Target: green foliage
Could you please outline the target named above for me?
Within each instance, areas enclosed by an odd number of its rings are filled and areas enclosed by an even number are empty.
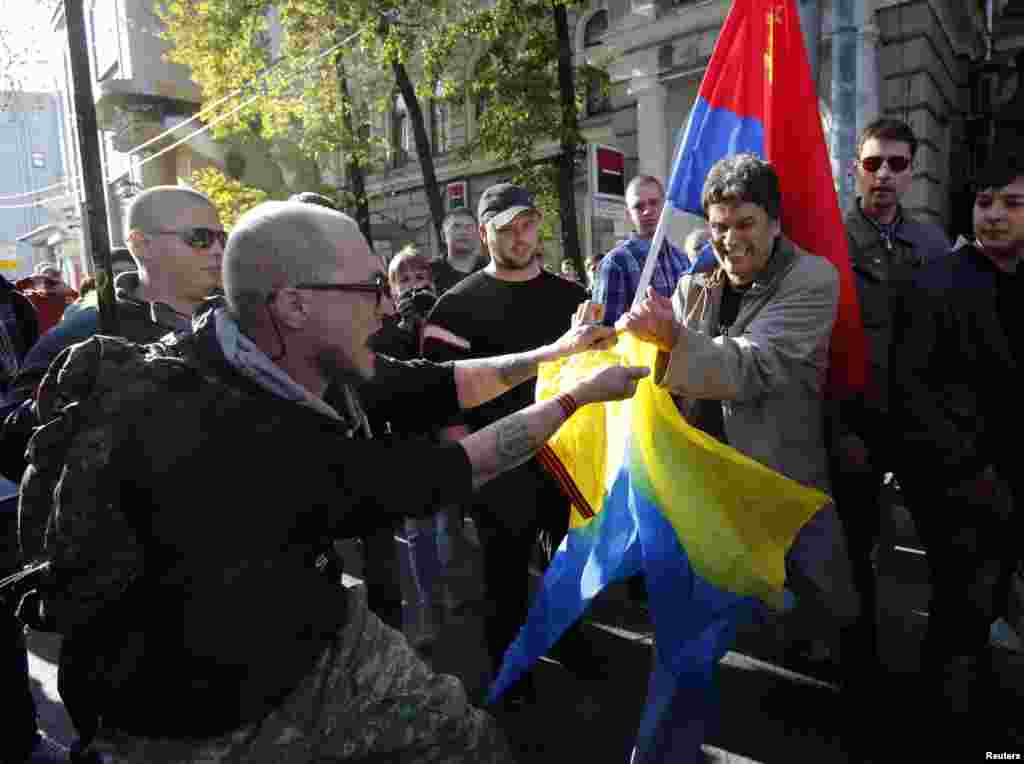
[[[423,82],[439,82],[441,92],[450,99],[467,98],[477,115],[474,138],[461,149],[464,158],[482,157],[511,168],[513,180],[536,192],[538,205],[544,213],[544,235],[551,238],[559,212],[556,165],[541,159],[540,149],[560,146],[563,136],[576,145],[583,141],[575,125],[564,125],[557,67],[559,48],[553,17],[554,0],[498,0],[490,8],[474,2],[462,3],[458,19],[440,26],[422,46]],[[582,114],[587,87],[604,79],[601,69],[588,67],[576,73],[574,97],[578,114]],[[588,0],[567,0],[562,4],[571,10],[584,10]],[[480,54],[473,72],[461,68],[459,64],[475,54]]]
[[[234,226],[239,217],[254,206],[271,198],[268,193],[260,189],[248,186],[235,179],[228,177],[215,168],[210,167],[194,171],[189,179],[189,185],[209,197],[216,208],[222,224],[229,229]]]
[[[319,59],[317,55],[350,34],[327,0],[169,0],[158,6],[156,11],[165,25],[164,37],[174,44],[166,56],[171,61],[189,66],[193,80],[202,88],[204,103],[212,103],[242,88],[242,92],[227,99],[215,112],[220,115],[253,96],[263,96],[214,127],[215,136],[221,138],[233,133],[255,133],[265,139],[289,138],[306,154],[315,158],[341,150],[349,157],[366,160],[370,149],[363,126],[369,123],[369,112],[354,106],[343,97],[341,79],[360,66],[347,45]],[[271,12],[277,13],[283,32],[276,62],[272,58],[269,16]],[[348,131],[345,116],[351,116],[353,129]]]
[[[509,168],[516,181],[532,188],[545,215],[545,234],[551,236],[559,214],[556,167],[547,157],[562,143],[581,143],[576,125],[563,125],[557,66],[559,49],[553,18],[554,3],[578,11],[588,6],[588,0],[495,0],[494,5],[476,0],[423,0],[417,4],[392,0],[159,0],[158,12],[175,47],[167,54],[171,60],[188,65],[207,102],[222,98],[252,81],[272,65],[267,14],[276,13],[283,33],[277,54],[285,62],[273,67],[261,86],[263,97],[217,126],[215,134],[221,137],[233,132],[255,132],[265,139],[288,137],[314,159],[336,150],[368,167],[387,152],[382,140],[372,138],[373,113],[389,113],[395,97],[394,66],[404,66],[415,85],[419,102],[440,96],[453,102],[486,103],[469,143],[460,149],[462,159],[489,159]],[[582,113],[587,87],[603,76],[597,68],[577,72],[574,96],[578,113]],[[355,37],[335,55],[299,71],[318,51],[351,35]],[[220,114],[255,93],[248,90],[225,101]],[[340,96],[343,77],[352,83],[355,104]],[[466,71],[466,60],[478,61],[474,71]]]

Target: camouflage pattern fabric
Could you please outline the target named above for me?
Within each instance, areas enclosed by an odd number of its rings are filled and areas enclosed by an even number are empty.
[[[37,395],[36,408],[40,424],[28,444],[27,457],[29,463],[22,480],[19,510],[19,540],[25,562],[49,560],[54,564],[47,580],[39,626],[66,634],[87,623],[111,603],[117,602],[144,569],[144,556],[131,519],[117,500],[116,482],[108,479],[112,454],[117,443],[116,424],[131,416],[141,420],[149,400],[155,398],[168,405],[187,406],[187,393],[196,389],[200,373],[178,358],[167,357],[161,344],[138,345],[119,338],[99,336],[62,351],[44,378]]]
[[[350,596],[350,623],[338,633],[337,641],[322,655],[315,669],[286,700],[285,704],[261,721],[214,739],[195,741],[143,739],[103,728],[92,746],[109,764],[193,762],[197,764],[296,764],[308,762],[387,762],[395,764],[501,764],[515,761],[499,728],[491,716],[469,704],[462,684],[455,677],[433,673],[398,632],[387,626],[367,609],[363,598]]]

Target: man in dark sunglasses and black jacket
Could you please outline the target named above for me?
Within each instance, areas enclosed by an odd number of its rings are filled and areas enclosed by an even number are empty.
[[[887,447],[894,435],[887,391],[893,303],[901,299],[915,272],[926,263],[949,253],[949,242],[944,232],[934,225],[909,218],[900,201],[911,185],[918,141],[908,124],[894,119],[879,119],[866,126],[860,135],[854,167],[858,196],[844,218],[852,269],[855,275],[870,364],[868,391],[852,399],[835,403],[832,412],[829,437],[832,484],[838,512],[844,525],[857,587],[864,603],[862,621],[854,627],[845,648],[863,656],[868,669],[876,665],[875,590],[872,551],[880,532],[880,500],[884,474],[895,471]]]

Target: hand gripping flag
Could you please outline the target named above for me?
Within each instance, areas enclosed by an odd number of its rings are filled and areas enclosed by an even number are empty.
[[[540,457],[572,499],[571,529],[549,567],[523,629],[508,650],[490,696],[495,699],[556,642],[605,586],[641,571],[645,574],[655,631],[656,664],[637,741],[638,761],[696,762],[706,722],[714,712],[714,668],[731,644],[737,623],[748,620],[766,604],[779,609],[783,604],[784,557],[801,527],[829,500],[824,494],[790,480],[695,429],[681,418],[670,395],[647,377],[632,400],[582,407],[559,431]],[[621,363],[655,368],[656,349],[627,336],[620,339],[614,351],[592,352],[540,367],[537,398],[548,399],[606,365]]]
[[[817,101],[794,0],[735,0],[717,42],[675,158],[666,194],[674,208],[702,215],[701,194],[707,173],[716,161],[731,154],[751,152],[771,162],[780,178],[782,201],[782,231],[805,251],[827,258],[837,268],[840,279],[840,297],[836,322],[832,336],[829,381],[830,394],[840,397],[863,389],[867,379],[866,348],[854,278],[850,267],[846,236],[836,194]]]

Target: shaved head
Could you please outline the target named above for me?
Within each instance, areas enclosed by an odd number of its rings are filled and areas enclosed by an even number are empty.
[[[229,308],[243,327],[252,326],[263,313],[269,295],[283,287],[331,279],[339,267],[338,249],[368,253],[369,249],[355,221],[346,214],[317,205],[291,201],[286,202],[265,202],[255,207],[242,216],[232,231],[223,259],[223,283]]]
[[[182,212],[198,207],[206,207],[214,209],[212,202],[203,194],[190,188],[175,186],[158,186],[145,190],[134,199],[128,211],[127,220],[128,231],[156,232],[163,229],[178,219]]]

